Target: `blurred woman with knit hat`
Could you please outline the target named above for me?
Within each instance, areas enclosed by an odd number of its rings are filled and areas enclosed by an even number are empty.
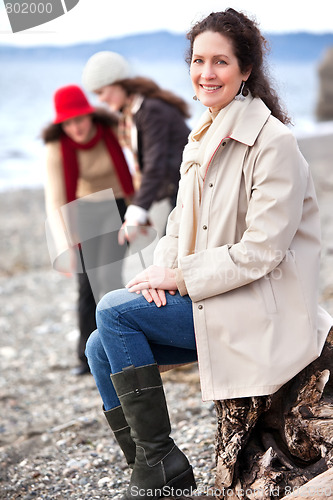
[[[179,171],[182,157],[182,153],[190,131],[185,121],[189,116],[187,105],[185,101],[171,92],[161,89],[153,80],[142,77],[131,77],[130,68],[126,60],[118,53],[107,51],[103,51],[95,54],[88,60],[83,70],[82,81],[85,89],[96,94],[101,102],[106,103],[112,111],[119,113],[119,121],[118,138],[125,152],[135,181],[139,178],[139,182],[135,183],[136,191],[131,203],[126,212],[124,227],[144,225],[149,222],[149,210],[155,202],[168,199],[170,203],[170,209],[175,206],[179,179]],[[126,230],[119,235],[122,243],[127,236]]]
[[[53,214],[61,212],[61,208],[75,201],[75,223],[71,230],[76,233],[77,242],[82,242],[84,232],[91,227],[98,236],[86,242],[84,260],[89,260],[89,265],[83,265],[83,269],[75,271],[76,263],[72,262],[71,271],[78,273],[78,318],[80,334],[78,345],[79,365],[71,371],[77,376],[90,372],[85,355],[85,345],[90,333],[96,329],[95,315],[96,303],[102,295],[108,291],[122,287],[122,261],[126,248],[118,244],[117,235],[123,220],[127,205],[126,201],[131,197],[134,191],[130,172],[121,147],[116,136],[117,118],[104,110],[92,107],[81,88],[75,85],[68,85],[57,90],[54,95],[55,120],[42,131],[42,137],[46,145],[47,160],[46,165],[45,200],[48,220],[52,220]],[[111,262],[117,262],[112,268],[111,273],[101,266]],[[109,230],[112,224],[116,227],[114,233]],[[86,268],[93,269],[90,275]],[[110,191],[114,199],[110,202]]]

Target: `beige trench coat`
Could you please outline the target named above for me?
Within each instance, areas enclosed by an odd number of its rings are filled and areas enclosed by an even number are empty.
[[[166,236],[161,239],[155,251],[154,264],[180,269],[188,293],[193,302],[193,311],[201,386],[203,400],[215,400],[272,394],[307,365],[319,356],[333,321],[330,315],[318,305],[318,283],[320,252],[320,223],[316,197],[309,169],[290,130],[275,118],[261,100],[252,98],[241,120],[235,120],[235,126],[228,138],[221,137],[220,143],[209,164],[203,187],[194,254],[180,256],[178,250],[182,237],[179,228],[182,215],[182,193],[191,186],[181,179],[177,205],[169,217]]]

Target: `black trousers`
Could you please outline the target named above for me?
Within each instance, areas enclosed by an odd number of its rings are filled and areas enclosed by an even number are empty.
[[[90,335],[96,328],[96,321],[95,316],[97,303],[102,296],[109,291],[122,288],[122,266],[127,246],[118,244],[119,221],[123,222],[126,206],[124,199],[119,199],[112,205],[108,202],[82,202],[78,204],[77,221],[78,233],[82,236],[80,248],[81,261],[83,272],[78,273],[78,323],[80,336],[77,347],[77,354],[81,363],[87,363],[85,352],[86,343]],[[91,231],[94,236],[90,238],[85,237]]]
[[[95,320],[96,304],[95,300],[89,281],[87,273],[78,274],[78,323],[80,336],[78,341],[77,350],[79,360],[83,363],[88,363],[85,354],[85,349],[86,343],[90,335],[96,328],[96,318]]]

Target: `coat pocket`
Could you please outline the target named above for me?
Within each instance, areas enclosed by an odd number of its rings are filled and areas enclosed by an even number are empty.
[[[269,274],[258,280],[258,282],[265,306],[266,310],[268,314],[273,314],[277,313],[277,306],[270,275]]]

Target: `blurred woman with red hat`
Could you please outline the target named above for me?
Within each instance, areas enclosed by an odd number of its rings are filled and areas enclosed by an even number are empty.
[[[116,135],[117,127],[117,119],[111,114],[103,110],[92,107],[80,87],[73,84],[57,89],[54,95],[55,119],[41,133],[46,146],[47,159],[46,164],[45,199],[48,220],[52,220],[53,213],[61,213],[69,207],[75,206],[75,223],[71,230],[76,235],[69,238],[75,240],[79,249],[85,248],[81,269],[72,258],[71,271],[78,274],[78,318],[80,334],[78,345],[79,365],[71,371],[76,375],[82,375],[89,372],[85,351],[85,345],[90,333],[96,329],[95,315],[96,303],[103,294],[109,290],[122,288],[122,261],[127,247],[118,245],[117,235],[127,208],[127,201],[133,193],[132,177]],[[95,236],[84,242],[89,232]],[[102,265],[116,263],[110,268]],[[110,192],[113,199],[110,204]]]

